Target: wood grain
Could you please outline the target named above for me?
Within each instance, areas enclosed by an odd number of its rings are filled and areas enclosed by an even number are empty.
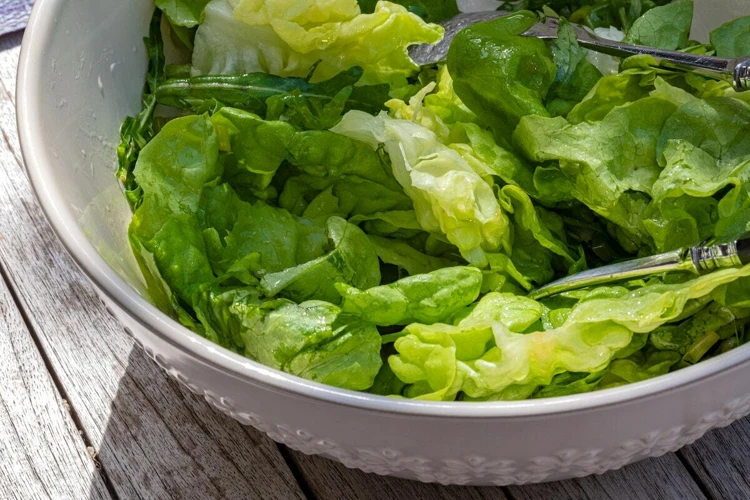
[[[502,487],[476,487],[444,486],[364,473],[359,470],[349,469],[339,463],[317,457],[310,456],[292,451],[293,462],[301,473],[311,492],[319,499],[346,499],[369,500],[399,499],[418,500],[507,500]]]
[[[590,499],[595,500],[606,498],[628,500],[698,499],[706,498],[679,459],[673,453],[657,459],[646,460],[603,475],[552,483],[501,488],[497,487],[447,487],[367,474],[357,470],[352,470],[334,462],[293,452],[293,461],[312,492],[319,498],[353,498],[362,499],[405,498],[417,500],[438,498],[455,500],[494,499],[538,500]]]
[[[15,125],[13,96],[20,35],[0,39],[0,126],[4,140],[0,141],[0,258],[41,348],[94,447],[114,490],[122,498],[260,498],[279,499],[302,498],[302,493],[274,443],[262,435],[214,411],[203,401],[184,391],[165,376],[157,366],[136,350],[118,323],[110,316],[88,283],[56,240],[33,196],[21,164]]]
[[[695,475],[712,498],[727,500],[744,500],[750,497],[750,429],[750,425],[747,418],[726,428],[711,431],[703,438],[694,444],[685,448],[679,452],[694,471]]]
[[[111,498],[101,477],[59,394],[4,281],[0,276],[0,437],[0,498],[45,498],[76,499],[81,498],[104,499]]]
[[[509,487],[510,496],[518,500],[540,500],[589,499],[596,500],[604,498],[619,500],[701,499],[706,498],[679,459],[673,453],[656,459],[648,459],[602,475],[558,482],[533,485]]]

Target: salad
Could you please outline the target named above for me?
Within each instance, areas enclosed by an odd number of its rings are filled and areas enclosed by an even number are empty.
[[[671,274],[565,293],[537,301],[527,297],[532,289],[581,270],[747,232],[750,221],[750,94],[735,93],[729,84],[657,67],[648,56],[619,60],[580,48],[569,22],[585,25],[603,37],[666,49],[726,57],[750,56],[750,16],[717,27],[706,44],[689,39],[694,6],[690,0],[516,0],[500,5],[511,15],[464,29],[453,39],[446,63],[419,67],[407,56],[408,45],[439,42],[444,30],[435,23],[459,13],[454,0],[157,0],[147,44],[149,64],[141,112],[122,123],[118,175],[133,212],[128,236],[154,303],[186,327],[228,349],[276,369],[333,386],[395,397],[450,401],[516,400],[582,393],[640,381],[686,367],[746,343],[750,324],[750,267],[721,270],[705,275]],[[547,42],[519,35],[544,16],[561,17],[559,39]]]

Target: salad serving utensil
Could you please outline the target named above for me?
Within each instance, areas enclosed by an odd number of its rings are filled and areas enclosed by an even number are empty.
[[[540,299],[561,293],[591,286],[612,283],[669,272],[690,272],[696,274],[701,274],[724,268],[736,268],[750,263],[750,233],[740,238],[714,242],[676,250],[658,255],[627,261],[580,272],[549,284],[531,292],[529,296],[534,299]]]
[[[730,82],[736,91],[740,92],[750,90],[750,58],[731,59],[699,55],[683,52],[664,50],[618,42],[600,38],[583,26],[575,24],[571,24],[581,46],[594,51],[617,57],[629,57],[635,55],[650,55],[660,67],[675,70],[695,73],[708,78]],[[467,27],[480,22],[490,21],[511,14],[503,11],[462,13],[441,24],[445,30],[444,36],[437,44],[431,45],[426,44],[414,45],[409,48],[409,55],[415,63],[422,65],[438,63],[446,59],[451,42],[458,32]],[[558,37],[559,19],[548,17],[533,26],[521,35],[543,39],[553,39]]]

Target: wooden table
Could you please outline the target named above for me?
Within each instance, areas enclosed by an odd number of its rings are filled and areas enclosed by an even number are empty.
[[[745,420],[710,434],[678,453],[647,460],[604,475],[556,483],[502,488],[445,487],[365,474],[328,460],[299,454],[222,415],[166,377],[157,366],[146,358],[112,317],[57,240],[43,216],[26,177],[18,143],[14,113],[15,79],[21,34],[0,38],[0,305],[0,498],[32,498],[111,499],[154,498],[363,499],[559,499],[602,498],[677,499],[689,498],[750,499],[750,420]]]

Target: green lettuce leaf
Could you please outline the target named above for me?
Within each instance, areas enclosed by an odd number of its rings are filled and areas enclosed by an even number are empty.
[[[351,215],[370,214],[392,210],[409,210],[412,204],[390,172],[379,154],[366,144],[328,131],[300,131],[290,123],[279,121],[267,121],[251,113],[233,108],[223,108],[210,118],[219,134],[221,150],[230,153],[226,160],[226,177],[236,189],[244,190],[257,197],[267,197],[272,180],[283,163],[293,166],[299,175],[289,177],[283,185],[278,204],[296,215],[302,215],[315,198],[322,194],[335,206],[328,215]]]
[[[214,277],[206,252],[197,216],[202,191],[205,185],[218,180],[222,172],[222,167],[218,160],[219,155],[217,134],[206,117],[191,116],[173,120],[165,125],[159,134],[141,151],[135,170],[135,178],[143,190],[143,202],[134,214],[131,224],[131,230],[141,243],[153,256],[162,276],[173,292],[188,304],[192,303],[200,285],[213,281]]]
[[[371,235],[404,239],[409,239],[423,233],[416,216],[416,213],[412,210],[406,211],[391,211],[374,213],[369,215],[357,215],[349,219],[349,223],[358,224],[367,233]]]
[[[365,390],[371,386],[382,364],[380,356],[380,336],[375,327],[341,313],[338,307],[325,302],[315,301],[298,304],[285,300],[257,303],[245,300],[233,302],[229,309],[240,321],[240,334],[244,343],[246,355],[268,366],[326,384],[356,390]]]
[[[388,98],[388,85],[353,86],[361,80],[363,68],[353,66],[327,80],[312,84],[306,78],[282,77],[261,73],[254,73],[235,75],[209,75],[181,78],[173,78],[160,83],[155,89],[157,103],[199,113],[216,110],[226,106],[240,109],[263,115],[270,111],[275,116],[268,119],[276,119],[283,114],[294,113],[293,119],[300,125],[315,123],[311,128],[322,129],[324,124],[315,122],[314,118],[321,118],[321,113],[340,115],[344,110],[355,109],[376,113],[384,108],[383,104]]]
[[[377,255],[370,246],[366,235],[357,227],[338,217],[331,217],[327,222],[327,233],[333,249],[325,255],[311,261],[273,273],[264,275],[261,280],[261,288],[267,296],[281,295],[298,302],[310,299],[322,300],[333,303],[338,303],[340,298],[334,284],[344,282],[365,290],[378,285],[381,279]]]
[[[566,313],[560,325],[546,330],[525,332],[542,317],[542,305],[532,300],[512,295],[491,294],[485,297],[473,311],[456,325],[409,325],[395,344],[398,354],[388,359],[395,374],[408,385],[404,394],[425,399],[453,399],[459,391],[474,399],[508,398],[519,391],[530,395],[536,388],[552,384],[555,376],[564,373],[596,373],[609,368],[617,368],[618,377],[635,381],[644,378],[626,361],[610,365],[620,352],[629,347],[635,336],[644,335],[666,324],[680,319],[683,311],[693,303],[723,289],[728,284],[750,274],[750,267],[724,270],[677,284],[655,284],[631,291],[621,290],[611,295],[592,293],[582,299]],[[654,367],[657,374],[665,371],[665,361],[671,367],[676,361],[674,355],[661,356],[645,368]],[[512,306],[504,305],[507,300],[516,302]],[[485,301],[492,307],[482,307]]]
[[[446,324],[424,325],[414,323],[406,327],[395,343],[397,354],[388,359],[389,365],[398,378],[409,385],[405,390],[405,395],[416,399],[439,400],[453,400],[471,375],[470,362],[480,358],[494,345],[492,324],[500,321],[515,331],[523,331],[538,320],[542,313],[542,306],[530,299],[509,294],[487,294],[456,326]]]
[[[439,22],[453,17],[459,13],[459,11],[456,0],[397,0],[392,2],[403,6],[409,11],[421,17],[429,22]],[[358,3],[363,13],[368,14],[375,11],[378,0],[358,0]]]
[[[374,235],[369,235],[369,239],[381,261],[398,267],[404,270],[410,275],[419,275],[429,273],[436,270],[456,265],[459,262],[426,254],[411,246],[408,242],[402,240],[385,238]]]
[[[136,209],[142,201],[142,192],[134,176],[134,171],[140,152],[155,135],[154,116],[156,104],[155,93],[164,77],[165,59],[163,42],[160,29],[161,21],[161,11],[155,9],[149,28],[149,37],[144,38],[148,56],[148,66],[142,98],[142,111],[135,117],[127,117],[121,126],[119,133],[121,141],[117,148],[118,167],[116,175],[123,187],[127,201],[132,209]]]
[[[726,58],[736,58],[750,56],[750,16],[745,16],[734,20],[725,24],[713,31],[710,35],[711,44],[716,48],[716,56]]]
[[[393,119],[384,114],[375,117],[360,112],[352,111],[334,128],[334,132],[367,142],[374,147],[383,142],[389,154],[394,175],[408,196],[412,199],[420,226],[427,232],[442,234],[461,251],[462,256],[470,263],[483,267],[487,265],[486,252],[509,247],[508,219],[500,207],[490,185],[485,182],[458,153],[444,145],[432,131],[411,121]]]
[[[566,118],[570,122],[574,124],[580,123],[585,121],[590,123],[601,121],[615,108],[648,96],[652,89],[650,84],[644,81],[645,70],[635,69],[629,69],[617,74],[604,76],[597,83],[583,100],[573,108]]]
[[[448,56],[448,66],[455,91],[465,105],[485,122],[491,125],[500,137],[508,138],[522,117],[528,115],[549,116],[543,102],[555,78],[556,68],[549,49],[543,41],[530,37],[517,36],[539,20],[532,12],[521,12],[493,21],[475,24],[459,32],[452,42]]]
[[[587,50],[579,46],[576,34],[567,20],[562,19],[558,31],[558,36],[551,44],[552,57],[557,69],[557,74],[547,96],[548,101],[546,106],[552,115],[566,115],[577,103],[583,99],[602,77],[602,73],[587,59]]]
[[[693,17],[693,0],[678,0],[650,10],[635,21],[626,36],[625,42],[668,50],[674,50],[685,47],[688,43]]]
[[[329,244],[325,224],[296,217],[285,210],[271,206],[261,201],[250,203],[242,201],[227,182],[218,186],[204,188],[198,215],[204,238],[214,271],[217,276],[225,275],[234,266],[243,263],[249,266],[247,270],[252,273],[276,273],[323,256]],[[257,262],[246,257],[253,254],[260,255]]]
[[[164,12],[172,25],[188,28],[193,28],[202,22],[203,18],[203,11],[210,0],[156,0],[156,6]]]
[[[651,246],[650,237],[640,218],[642,212],[648,204],[652,186],[662,172],[658,162],[658,142],[666,123],[678,109],[675,104],[664,98],[651,96],[614,109],[599,122],[570,125],[564,118],[524,117],[514,135],[514,143],[529,159],[542,162],[556,160],[560,164],[555,176],[535,177],[535,182],[552,182],[553,186],[536,185],[540,192],[564,189],[574,198],[618,227],[618,240],[624,249],[633,252],[644,246]]]
[[[685,140],[700,148],[720,160],[731,160],[745,155],[750,154],[750,105],[730,97],[712,97],[700,100],[694,99],[681,106],[665,124],[659,139],[659,150],[663,150],[669,140]]]
[[[332,304],[319,302],[297,305],[287,301],[269,301],[263,295],[287,294],[299,299],[318,296],[331,300],[339,297],[332,283],[345,282],[365,289],[380,283],[377,257],[364,234],[355,226],[335,217],[328,218],[327,225],[293,216],[284,210],[258,201],[251,203],[241,200],[223,177],[225,171],[220,152],[221,135],[207,116],[189,116],[169,121],[157,136],[141,151],[135,171],[135,178],[143,190],[143,202],[134,214],[130,230],[136,253],[157,286],[159,276],[175,296],[162,300],[171,302],[180,321],[218,344],[294,374],[341,387],[363,390],[371,386],[380,366],[380,336],[373,325],[345,316]],[[303,319],[311,326],[302,329]],[[178,305],[186,304],[190,313]]]
[[[719,161],[703,150],[684,140],[669,140],[664,154],[666,165],[652,189],[653,201],[644,215],[644,223],[659,249],[663,251],[689,246],[714,236],[719,237],[743,233],[747,227],[746,218],[748,214],[746,206],[748,176],[750,172],[750,156],[728,161]]]
[[[425,274],[410,276],[388,285],[362,290],[341,283],[336,287],[343,297],[342,310],[360,317],[364,320],[380,326],[405,325],[414,322],[432,324],[443,320],[460,309],[474,302],[479,296],[482,283],[482,272],[477,269],[468,267],[449,267]]]
[[[321,4],[312,0],[213,0],[206,6],[205,17],[196,34],[193,64],[195,74],[242,74],[260,72],[281,76],[305,77],[313,65],[317,65],[311,81],[319,81],[331,78],[340,72],[354,66],[361,66],[365,72],[360,83],[364,85],[386,83],[401,86],[406,84],[406,78],[416,73],[418,68],[407,55],[406,47],[415,43],[436,43],[443,35],[442,27],[427,24],[417,16],[408,12],[404,7],[384,1],[378,3],[373,14],[362,14],[356,0],[337,0]],[[360,43],[366,37],[368,44]]]
[[[593,373],[563,373],[554,377],[551,384],[534,392],[533,397],[538,398],[556,397],[574,394],[578,394],[620,386],[625,384],[638,382],[669,373],[669,371],[679,363],[681,358],[679,354],[667,351],[649,350],[638,352],[627,358],[614,360],[607,369]]]

